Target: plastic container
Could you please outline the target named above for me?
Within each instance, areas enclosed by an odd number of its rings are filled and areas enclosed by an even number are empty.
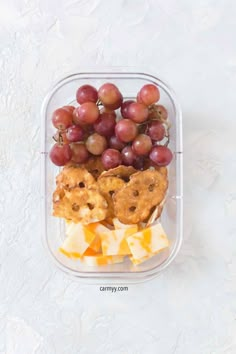
[[[156,77],[148,74],[135,72],[84,72],[71,75],[61,80],[50,90],[45,99],[42,106],[42,143],[41,147],[42,169],[42,232],[44,243],[52,258],[60,269],[69,274],[81,280],[86,280],[91,283],[134,283],[150,279],[156,276],[169,266],[176,256],[179,250],[182,240],[182,151],[182,133],[181,110],[178,102],[172,89],[165,83]],[[169,119],[171,123],[170,134],[170,144],[169,146],[174,154],[174,158],[169,167],[169,186],[166,201],[161,218],[161,222],[169,238],[171,244],[169,249],[162,252],[140,265],[135,266],[127,259],[124,263],[106,266],[93,267],[89,267],[69,259],[57,251],[65,236],[64,231],[64,222],[58,218],[52,216],[52,194],[55,188],[55,178],[59,171],[57,167],[52,164],[49,158],[48,153],[53,142],[51,137],[55,134],[55,129],[52,125],[51,120],[52,112],[57,108],[65,105],[76,104],[75,97],[75,93],[78,87],[84,84],[90,84],[98,88],[105,82],[111,82],[118,86],[125,99],[135,98],[137,93],[144,84],[151,83],[158,85],[161,95],[159,103],[164,105],[168,109]]]

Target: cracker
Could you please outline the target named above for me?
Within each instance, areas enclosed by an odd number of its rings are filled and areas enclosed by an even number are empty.
[[[145,159],[144,170],[151,169],[151,170],[155,169],[156,170],[166,177],[167,177],[168,172],[167,167],[161,166],[163,167],[158,166],[155,164],[149,159],[147,159],[146,161]]]
[[[102,173],[105,170],[101,160],[101,157],[91,156],[87,162],[83,164],[79,165],[82,167],[86,169],[87,169],[88,172],[92,174],[95,180],[99,179],[98,178]]]
[[[109,171],[105,171],[101,174],[100,178],[103,177],[113,176],[118,177],[122,179],[127,182],[128,181],[129,181],[130,176],[136,172],[138,171],[133,167],[131,166],[127,166],[121,165],[115,168],[107,170]]]
[[[79,188],[83,189],[85,188],[89,189],[94,187],[94,185],[96,182],[94,178],[91,173],[90,173],[84,168],[79,167],[75,166],[65,166],[60,173],[56,178],[56,184],[62,188],[66,190],[70,190],[74,188]]]
[[[114,205],[112,197],[115,192],[122,188],[125,184],[125,182],[120,178],[113,176],[109,176],[105,177],[100,177],[97,182],[98,182],[98,187],[100,192],[104,197],[106,200],[108,204],[108,210],[107,217],[109,218],[113,218],[114,216]]]
[[[165,176],[156,170],[144,170],[146,171],[141,171],[134,174],[130,177],[130,181],[113,195],[114,207],[115,216],[124,224],[135,224],[147,220],[153,210],[153,206],[154,207],[161,203],[165,195],[168,186],[168,182]]]
[[[59,217],[66,218],[64,219],[70,220],[76,223],[81,222],[85,224],[96,222],[105,219],[107,214],[107,210],[108,205],[104,197],[95,189],[82,189],[77,187],[70,190],[64,190],[64,195],[60,194],[61,189],[56,189],[53,196],[53,215]]]

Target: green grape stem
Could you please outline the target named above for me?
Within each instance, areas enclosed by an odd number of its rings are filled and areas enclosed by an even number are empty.
[[[58,143],[59,145],[63,145],[64,141],[63,138],[62,133],[59,129],[58,134],[58,139],[56,139],[55,135],[52,137],[54,141]]]
[[[63,145],[63,141],[64,143],[63,138],[61,132],[59,132],[59,137],[58,141],[59,145]]]

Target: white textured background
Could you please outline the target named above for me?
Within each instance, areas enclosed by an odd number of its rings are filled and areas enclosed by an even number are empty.
[[[210,354],[236,354],[236,349],[236,96],[236,4],[234,0],[67,0],[0,0],[0,9],[0,243],[0,354]],[[40,232],[40,169],[39,165],[40,117],[39,113],[42,99],[50,86],[65,74],[78,71],[82,66],[111,65],[135,65],[154,70],[174,87],[182,103],[184,119],[184,189],[185,193],[184,244],[175,262],[161,277],[144,284],[130,285],[128,293],[100,293],[98,287],[81,284],[69,279],[52,265],[41,245]]]

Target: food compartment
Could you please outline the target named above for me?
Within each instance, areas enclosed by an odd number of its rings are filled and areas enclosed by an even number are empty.
[[[174,258],[180,246],[182,238],[182,150],[181,127],[181,116],[180,109],[174,95],[167,85],[151,75],[134,73],[116,73],[84,73],[72,75],[59,82],[49,93],[45,99],[42,111],[42,175],[43,179],[42,190],[42,203],[43,237],[47,248],[53,259],[61,269],[82,279],[100,279],[112,281],[133,282],[148,279],[160,273]],[[52,145],[52,136],[56,133],[51,123],[51,117],[54,110],[65,105],[76,104],[75,95],[76,90],[81,86],[85,84],[90,84],[97,88],[106,82],[111,82],[119,88],[125,99],[136,99],[136,94],[143,85],[150,83],[157,85],[160,91],[161,96],[158,104],[164,105],[168,111],[168,118],[171,124],[170,131],[170,141],[169,146],[173,153],[173,159],[168,169],[168,174],[169,186],[163,211],[161,217],[161,222],[167,234],[170,241],[170,247],[159,253],[149,260],[135,267],[128,258],[122,263],[103,266],[90,267],[79,261],[75,261],[66,257],[58,251],[65,237],[65,222],[61,219],[52,216],[52,195],[55,188],[55,179],[61,169],[52,164],[49,158],[48,154]]]

